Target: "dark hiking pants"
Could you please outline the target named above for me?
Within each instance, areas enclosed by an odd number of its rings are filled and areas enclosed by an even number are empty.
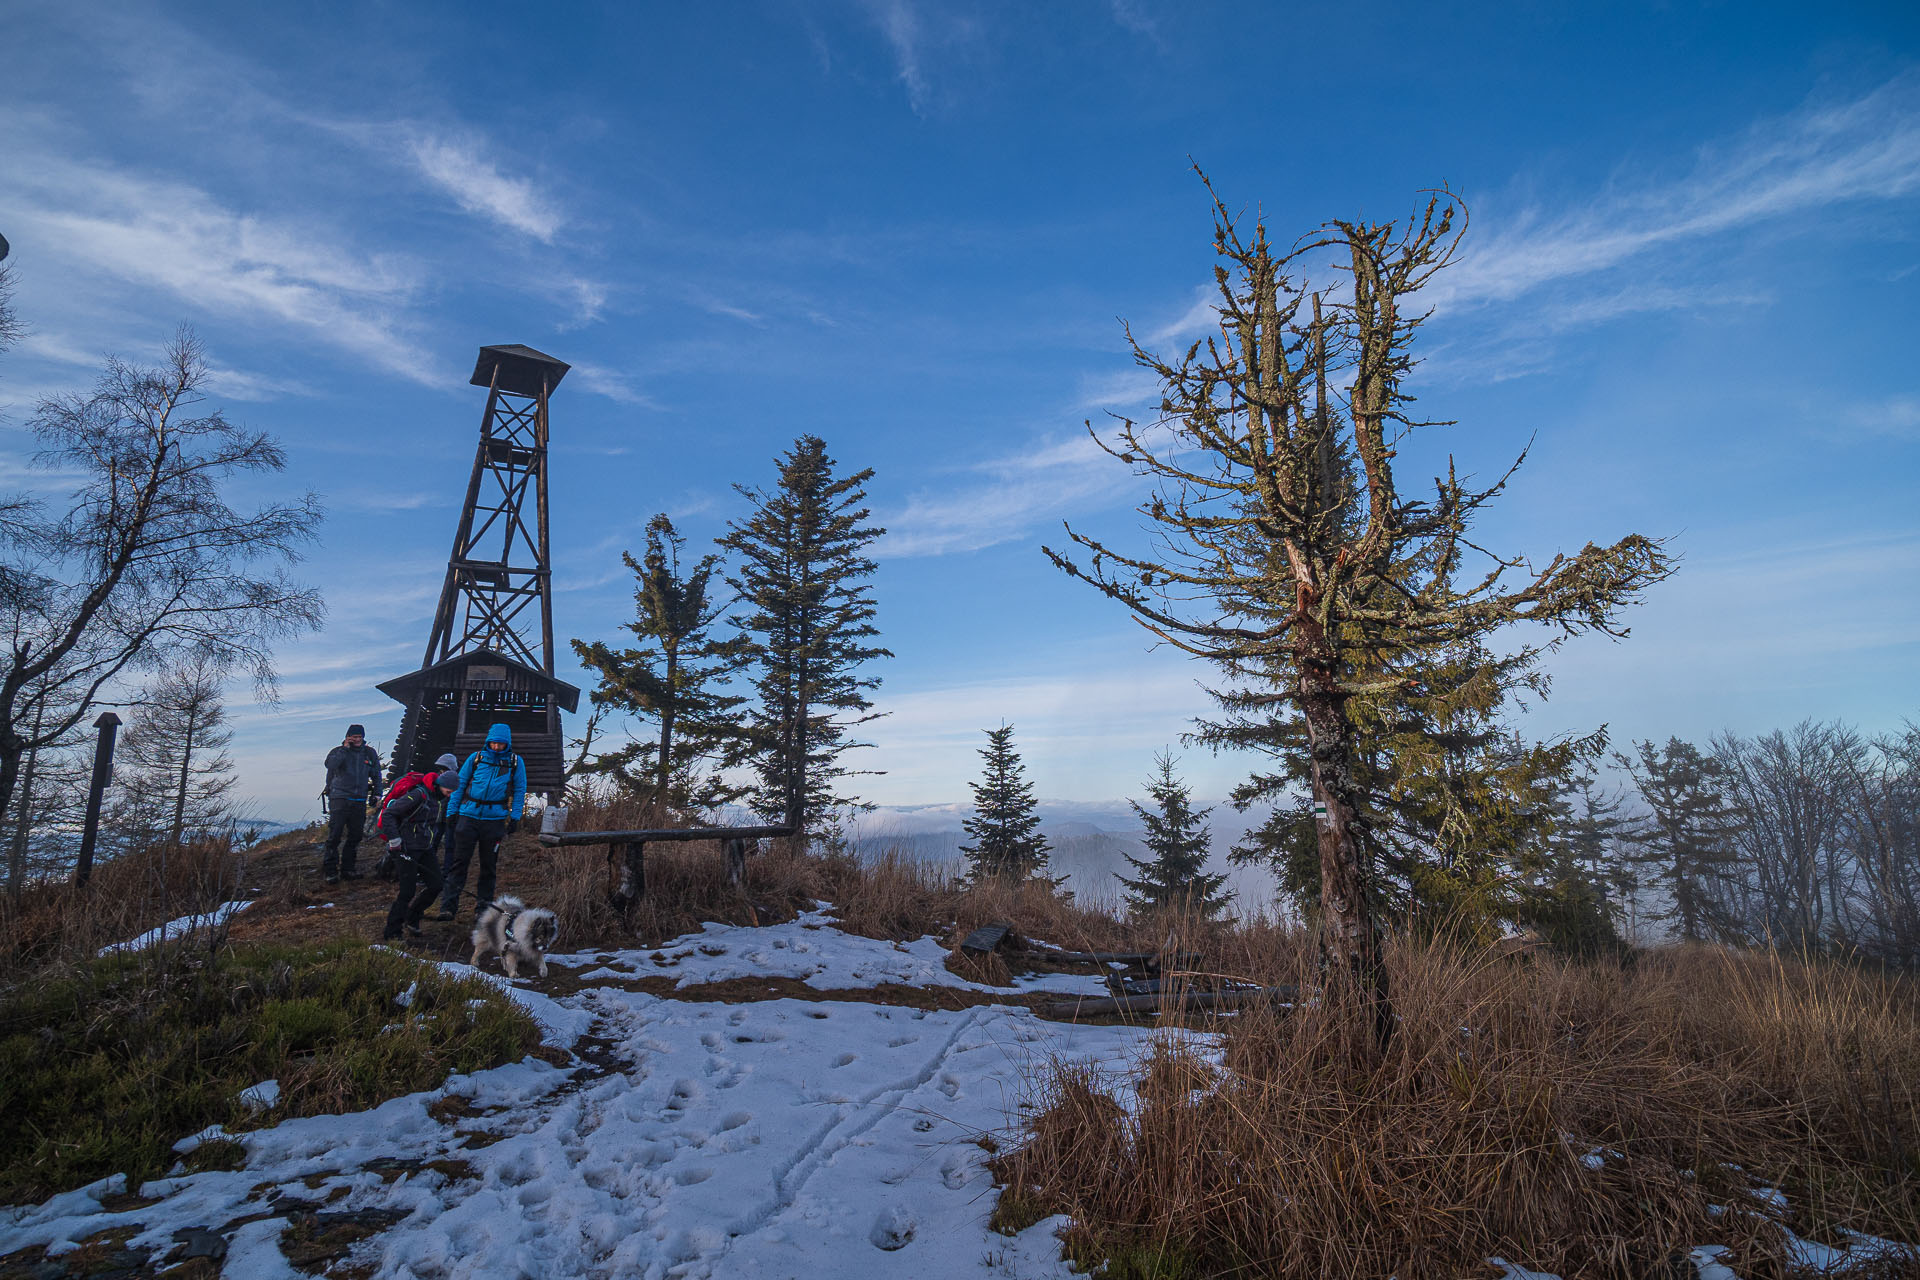
[[[470,864],[477,850],[479,867],[476,889],[476,911],[493,900],[498,852],[505,830],[505,819],[489,820],[461,816],[455,819],[448,845],[441,905],[444,911],[457,911],[459,897],[464,889]]]
[[[323,875],[331,876],[337,874],[351,875],[355,872],[358,848],[363,838],[367,804],[365,800],[336,799],[331,802],[331,811],[322,867]]]
[[[387,917],[383,937],[391,941],[400,937],[402,925],[418,926],[426,908],[442,888],[442,874],[432,851],[428,850],[402,851],[394,855],[397,876],[396,897]]]

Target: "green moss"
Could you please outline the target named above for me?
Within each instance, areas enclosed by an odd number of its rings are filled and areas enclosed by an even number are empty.
[[[520,1058],[539,1046],[537,1029],[525,1013],[485,982],[450,977],[401,955],[340,941],[318,946],[257,945],[230,949],[212,958],[173,955],[112,956],[62,974],[40,975],[0,999],[0,1202],[30,1201],[120,1171],[133,1185],[166,1172],[176,1140],[216,1122],[237,1131],[294,1116],[364,1109],[396,1096],[436,1086],[452,1073],[478,1070]],[[280,1106],[257,1117],[236,1101],[240,1090],[269,1077],[281,1083]],[[230,1163],[244,1155],[237,1144],[208,1144],[195,1158]],[[403,1009],[394,997],[411,985],[414,999]]]

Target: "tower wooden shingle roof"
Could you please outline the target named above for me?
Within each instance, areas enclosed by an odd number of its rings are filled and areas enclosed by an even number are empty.
[[[481,346],[471,383],[483,387],[495,385],[494,370],[498,366],[498,389],[515,395],[535,396],[541,393],[543,379],[548,393],[556,388],[571,366],[567,363],[521,344]]]

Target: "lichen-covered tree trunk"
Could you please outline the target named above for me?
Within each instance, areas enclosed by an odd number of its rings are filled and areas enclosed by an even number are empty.
[[[1326,809],[1317,829],[1320,876],[1320,948],[1330,996],[1339,985],[1371,1007],[1376,1044],[1383,1050],[1392,1036],[1394,1019],[1370,881],[1371,865],[1363,833],[1358,788],[1353,769],[1356,735],[1345,708],[1346,694],[1338,687],[1336,667],[1326,649],[1323,631],[1309,618],[1297,626],[1296,666],[1299,673],[1299,702],[1308,734],[1314,799]]]

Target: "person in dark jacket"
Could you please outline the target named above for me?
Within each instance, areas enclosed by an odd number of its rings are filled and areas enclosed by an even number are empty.
[[[322,871],[327,883],[361,878],[355,867],[358,847],[363,837],[369,801],[378,793],[381,775],[380,758],[365,742],[364,727],[358,724],[349,725],[343,744],[331,750],[325,760],[326,778],[323,793],[330,811],[328,835],[323,855]]]
[[[443,772],[458,771],[459,759],[451,753],[443,753],[429,767],[404,774],[395,780],[380,800],[374,815],[375,831],[381,830],[380,817],[392,801],[417,785],[425,785],[431,788],[436,777]],[[448,831],[447,816],[443,813],[433,826],[431,851],[437,866],[442,843]],[[382,879],[394,879],[400,859],[390,847],[388,854],[382,857],[375,873]]]
[[[478,851],[480,866],[476,888],[476,914],[493,900],[499,846],[505,835],[515,831],[522,815],[526,785],[524,761],[511,750],[511,727],[499,722],[490,729],[484,750],[471,754],[458,771],[459,786],[448,805],[453,820],[439,920],[453,920],[473,855]]]
[[[381,816],[381,831],[400,843],[397,853],[397,894],[384,924],[383,941],[394,941],[402,936],[421,937],[421,916],[441,888],[441,875],[433,849],[433,832],[440,819],[444,803],[459,784],[458,774],[448,771],[427,782],[418,782],[387,802]]]

